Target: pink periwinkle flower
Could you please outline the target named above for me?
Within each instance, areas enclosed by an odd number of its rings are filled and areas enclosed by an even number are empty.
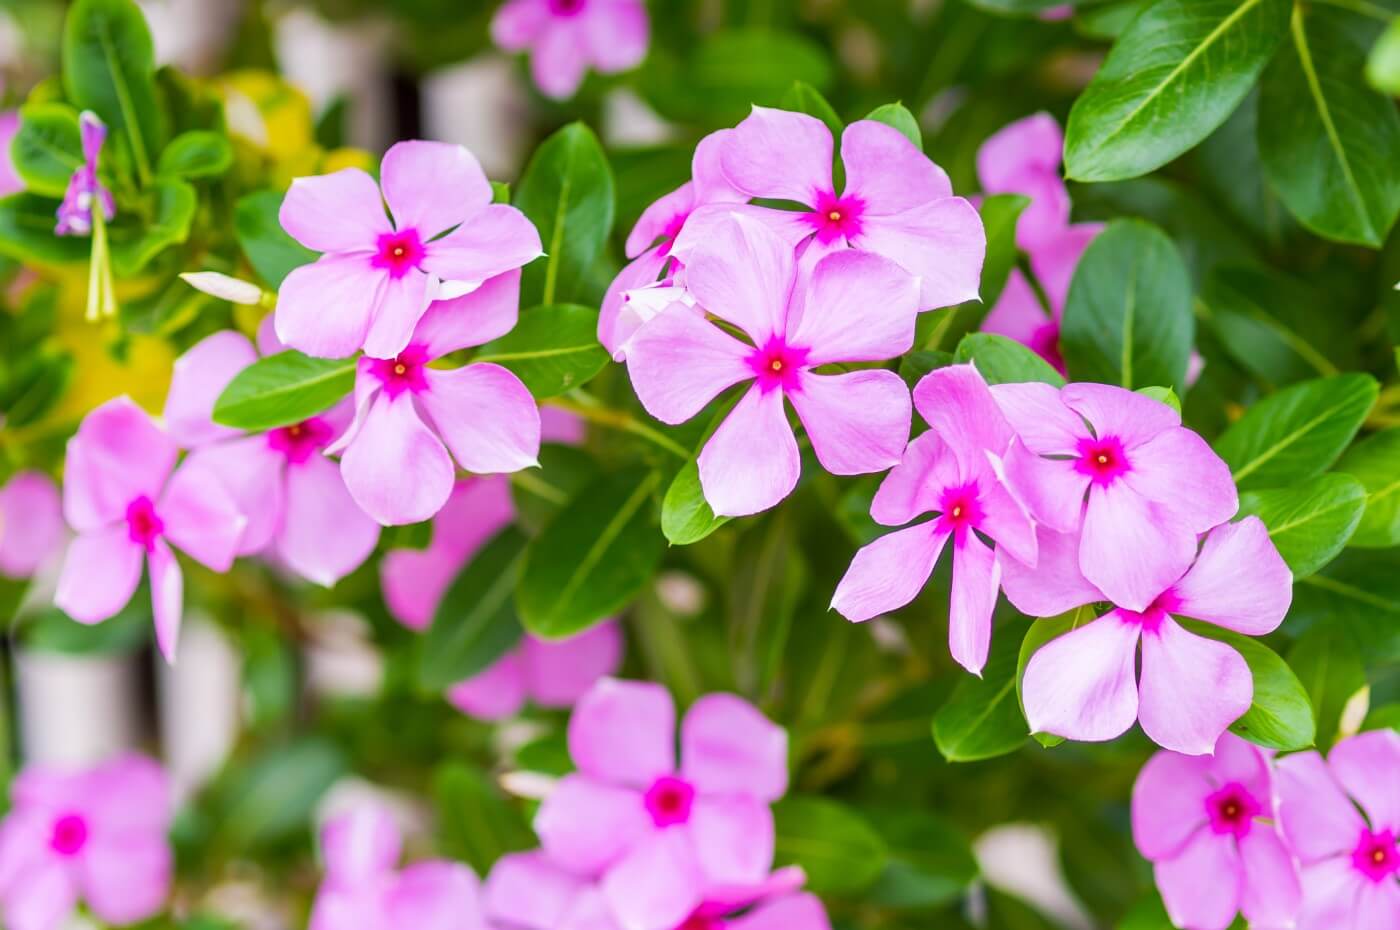
[[[18,110],[0,111],[0,198],[25,190],[24,183],[16,171],[11,153],[11,145],[20,128],[21,118]]]
[[[1142,612],[1190,566],[1196,555],[1198,535],[1232,517],[1239,505],[1230,469],[1198,434],[1181,426],[1180,414],[1165,403],[1119,387],[1077,382],[1060,389],[1041,383],[995,385],[991,390],[1019,438],[1004,459],[1008,481],[1039,523],[1064,534],[1082,529],[1078,564],[1084,575],[1117,606]]]
[[[127,755],[86,770],[69,770],[33,765],[24,769],[10,786],[12,806],[0,827],[0,905],[7,930],[56,930],[67,923],[81,900],[103,924],[124,925],[145,921],[161,912],[169,895],[172,879],[172,857],[167,836],[173,813],[172,793],[167,777],[158,764],[143,756]]]
[[[491,21],[491,36],[497,46],[509,52],[530,51],[532,77],[537,87],[550,98],[565,99],[575,94],[589,67],[606,75],[635,68],[645,58],[649,37],[649,20],[642,0],[507,0]]]
[[[64,512],[68,523],[78,535],[67,547],[54,603],[79,623],[98,623],[114,615],[128,602],[140,583],[143,560],[149,565],[156,641],[166,659],[173,662],[183,608],[183,577],[171,545],[214,571],[227,572],[235,558],[247,521],[229,490],[214,471],[189,461],[176,468],[178,445],[142,410],[125,396],[104,403],[87,415],[68,444],[64,478]]]
[[[183,445],[194,450],[188,461],[218,474],[248,521],[237,553],[243,556],[269,550],[295,572],[320,585],[331,586],[362,563],[375,548],[381,527],[356,506],[336,465],[322,453],[344,430],[350,421],[351,405],[348,400],[301,422],[251,435],[213,423],[212,412],[218,397],[236,375],[259,358],[253,344],[239,332],[219,331],[200,341],[176,360],[165,409],[167,428]]]
[[[859,550],[837,588],[831,605],[850,620],[861,621],[903,606],[914,599],[927,581],[946,543],[954,543],[948,644],[955,661],[979,675],[988,655],[993,610],[1002,575],[995,552],[978,537],[983,533],[1026,565],[1037,563],[1036,531],[1027,513],[1002,483],[995,466],[1015,438],[980,374],[971,364],[941,368],[924,377],[914,389],[914,404],[932,428],[910,443],[902,461],[885,477],[871,505],[871,516],[882,525],[899,526],[930,512],[934,518],[884,536]]]
[[[1046,732],[1074,740],[1101,741],[1118,737],[1138,719],[1148,737],[1164,748],[1192,756],[1210,752],[1223,731],[1250,708],[1254,681],[1244,660],[1231,645],[1188,632],[1174,617],[1188,618],[1256,637],[1277,629],[1291,604],[1292,575],[1256,516],[1217,527],[1207,535],[1195,563],[1156,594],[1142,612],[1121,606],[1040,646],[1027,665],[1022,687],[1024,709],[1033,732]],[[1080,571],[1082,548],[1074,534],[1058,534],[1041,526],[1037,566],[1031,569],[1002,553],[1003,588],[1015,608],[1034,617],[1049,617],[1107,598]],[[1136,673],[1139,641],[1141,645],[1140,682]]]
[[[1064,140],[1060,126],[1052,115],[1041,112],[1004,126],[984,142],[977,155],[977,171],[983,190],[990,194],[1018,194],[1031,199],[1017,223],[1017,245],[1023,250],[1034,255],[1042,245],[1061,234],[1069,224],[1071,205],[1067,188],[1061,174]]]
[[[53,480],[43,473],[35,471],[23,471],[14,475],[0,490],[0,575],[14,579],[28,578],[51,558],[63,544],[64,526],[59,492]]]
[[[448,701],[465,714],[481,720],[498,721],[517,715],[528,701],[541,708],[560,709],[571,707],[601,679],[615,673],[621,665],[623,649],[622,633],[615,621],[607,621],[587,630],[558,641],[541,640],[527,633],[518,645],[480,673],[451,687],[448,692]]]
[[[108,130],[93,112],[84,111],[80,116],[80,136],[84,162],[71,176],[65,195],[57,211],[56,235],[65,236],[71,235],[86,236],[92,232],[94,212],[100,210],[103,220],[110,221],[115,217],[115,205],[111,193],[98,181],[97,170],[98,159]]]
[[[686,307],[672,307],[640,329],[629,344],[627,365],[634,389],[648,413],[671,425],[693,418],[721,392],[736,384],[750,383],[745,393],[708,441],[697,459],[703,493],[717,515],[747,515],[767,509],[786,497],[796,485],[800,471],[799,449],[785,412],[784,397],[792,402],[824,469],[837,475],[874,473],[897,464],[907,442],[912,415],[908,389],[896,373],[878,368],[831,375],[814,374],[815,367],[841,362],[876,361],[900,356],[913,345],[917,283],[893,262],[867,252],[847,250],[824,257],[798,287],[798,266],[790,247],[765,226],[746,216],[735,216],[713,227],[707,243],[687,258],[687,287],[704,309],[741,330],[751,342],[741,341]]]
[[[476,474],[507,473],[536,465],[541,436],[540,414],[529,391],[516,375],[496,364],[479,363],[448,369],[428,366],[449,353],[482,344],[511,330],[518,315],[520,273],[514,270],[487,281],[471,293],[452,299],[434,301],[412,332],[404,348],[394,358],[359,358],[355,388],[355,416],[352,425],[327,451],[341,454],[341,471],[351,496],[364,511],[383,525],[416,523],[430,518],[446,504],[455,483],[455,463]]]
[[[439,142],[407,141],[392,146],[382,159],[380,184],[360,169],[346,168],[328,175],[295,179],[284,200],[279,215],[283,228],[304,246],[325,253],[315,262],[293,270],[280,287],[275,322],[280,341],[313,357],[348,357],[361,348],[372,358],[391,359],[403,352],[438,286],[429,277],[451,283],[450,292],[460,294],[480,286],[486,280],[526,264],[542,254],[538,232],[516,207],[492,203],[492,188],[476,159],[463,147]]]
[[[1292,927],[1300,902],[1299,874],[1279,827],[1269,753],[1227,732],[1220,737],[1212,756],[1189,756],[1167,751],[1156,752],[1138,775],[1132,794],[1132,832],[1139,852],[1154,864],[1156,883],[1174,925],[1192,930],[1226,930],[1241,911],[1254,927]]]
[[[1400,926],[1400,766],[1400,734],[1392,730],[1374,730],[1345,739],[1333,747],[1326,760],[1315,751],[1290,755],[1277,762],[1281,825],[1295,855],[1300,860],[1303,903],[1296,930],[1376,930]]]
[[[464,865],[446,860],[427,860],[398,870],[403,837],[389,812],[370,803],[330,819],[321,832],[321,848],[325,874],[312,908],[309,930],[491,930],[482,912],[480,888],[476,875]]]
[[[919,280],[918,309],[947,307],[976,298],[985,251],[985,234],[979,214],[967,200],[954,196],[946,174],[895,128],[873,120],[860,120],[844,128],[840,151],[847,179],[839,193],[833,183],[833,137],[827,125],[809,115],[757,106],[725,139],[720,155],[721,167],[731,186],[749,197],[792,201],[804,207],[799,212],[751,206],[747,213],[761,217],[791,245],[803,248],[808,264],[830,251],[852,247],[891,259]],[[697,210],[673,249],[687,263],[689,249],[702,247],[712,234],[714,219],[731,211],[723,204]]]
[[[576,874],[598,878],[603,898],[622,930],[662,930],[683,925],[716,887],[757,885],[768,877],[774,853],[774,820],[769,806],[787,791],[787,734],[746,701],[729,694],[710,694],[693,703],[680,729],[680,766],[676,757],[676,710],[670,695],[661,685],[605,678],[577,703],[568,729],[569,748],[578,772],[560,780],[542,804],[534,824],[544,850],[560,866]]]

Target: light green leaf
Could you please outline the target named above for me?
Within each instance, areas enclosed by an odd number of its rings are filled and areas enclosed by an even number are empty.
[[[1367,60],[1366,69],[1366,76],[1371,85],[1379,91],[1392,96],[1400,95],[1400,16],[1392,20],[1384,32],[1373,46]]]
[[[817,89],[808,83],[799,80],[794,82],[788,91],[784,94],[780,103],[782,109],[806,114],[819,119],[830,129],[834,137],[839,137],[844,127],[844,123],[833,107]]]
[[[1257,515],[1269,530],[1270,537],[1297,579],[1316,572],[1339,554],[1357,527],[1366,506],[1366,493],[1360,482],[1346,475],[1324,474],[1310,480],[1274,489],[1248,491],[1241,494],[1239,516]]]
[[[1136,393],[1149,397],[1174,409],[1179,415],[1182,411],[1181,402],[1175,391],[1170,388],[1158,386],[1152,386],[1137,389]]]
[[[157,171],[158,175],[179,178],[201,178],[222,175],[233,164],[233,150],[227,138],[215,131],[193,130],[175,137],[160,155]]]
[[[58,198],[63,197],[73,173],[84,165],[81,147],[81,139],[78,113],[68,105],[59,103],[26,104],[20,111],[20,126],[10,145],[10,156],[14,169],[31,193]]]
[[[277,289],[291,270],[317,260],[318,254],[295,241],[280,227],[279,212],[284,196],[282,192],[267,190],[249,194],[239,199],[235,207],[234,232],[249,262],[268,285]]]
[[[1366,498],[1364,513],[1349,545],[1365,547],[1387,547],[1400,545],[1400,428],[1391,428],[1379,432],[1355,444],[1337,464],[1336,470],[1357,478],[1365,488]]]
[[[776,835],[775,848],[775,866],[798,865],[806,872],[808,890],[818,894],[854,894],[866,888],[878,878],[887,860],[887,848],[878,833],[855,811],[830,798],[798,795],[790,795],[773,805]]]
[[[941,754],[950,762],[978,761],[1012,752],[1024,744],[1029,732],[1017,698],[1017,672],[1018,656],[1026,625],[1020,622],[999,625],[981,678],[968,675],[960,678],[951,695],[934,717],[933,732],[935,742]]]
[[[259,360],[236,375],[216,401],[212,417],[216,423],[248,431],[261,431],[298,423],[331,407],[353,389],[356,367],[356,359],[318,359],[289,350]]]
[[[917,120],[911,112],[899,102],[883,104],[872,111],[865,118],[883,123],[896,129],[903,135],[919,150],[923,150],[922,133]]]
[[[439,602],[423,643],[419,666],[420,683],[425,688],[438,692],[485,670],[520,640],[522,631],[512,598],[526,539],[515,527],[507,527],[484,545],[459,572]]]
[[[597,339],[598,310],[570,303],[536,307],[521,313],[518,324],[510,333],[481,347],[475,361],[496,363],[514,372],[536,398],[542,399],[562,394],[585,384],[607,365],[610,356]]]
[[[1042,358],[1024,345],[1001,335],[986,333],[971,333],[962,339],[954,356],[954,363],[973,362],[989,384],[1015,383],[1036,381],[1062,387],[1066,381]]]
[[[195,190],[185,181],[160,177],[147,190],[151,209],[148,215],[143,217],[118,215],[109,232],[113,272],[120,277],[130,277],[139,273],[164,250],[187,240],[194,218],[197,202]]]

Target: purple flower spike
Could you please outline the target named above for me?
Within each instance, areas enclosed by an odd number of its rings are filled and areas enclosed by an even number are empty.
[[[69,235],[86,236],[92,233],[94,210],[100,207],[104,221],[111,221],[115,215],[115,205],[111,194],[97,179],[97,162],[107,134],[106,126],[91,111],[85,111],[80,116],[81,138],[84,162],[71,176],[64,198],[57,212],[56,235],[65,236]]]

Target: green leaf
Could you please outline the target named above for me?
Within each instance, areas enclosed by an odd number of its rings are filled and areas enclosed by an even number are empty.
[[[1380,729],[1389,729],[1400,732],[1400,703],[1392,703],[1379,707],[1371,708],[1364,721],[1361,729],[1364,731]]]
[[[1102,68],[1072,107],[1066,130],[1065,160],[1068,177],[1084,181],[1120,180],[1149,173],[1194,146],[1227,119],[1249,91],[1287,32],[1289,0],[1160,0],[1134,19],[1115,43]]]
[[[601,145],[591,129],[579,121],[566,126],[547,138],[533,154],[515,191],[515,204],[537,226],[546,256],[526,266],[522,283],[522,306],[578,300],[585,296],[582,291],[587,273],[601,254],[613,226],[615,205],[614,180]]]
[[[151,205],[150,214],[140,217],[118,215],[109,231],[113,272],[120,277],[135,276],[164,250],[187,240],[194,219],[197,202],[195,191],[187,182],[161,177],[148,188]]]
[[[261,431],[298,423],[327,409],[353,390],[356,367],[356,359],[314,359],[291,349],[259,360],[238,373],[215,402],[213,418],[216,423],[248,431]]]
[[[27,193],[20,193],[0,200],[0,253],[25,263],[47,266],[67,263],[86,262],[90,256],[91,244],[87,238],[70,236],[60,237],[55,235],[57,201]]]
[[[1182,404],[1176,392],[1169,387],[1151,386],[1137,389],[1136,393],[1149,397],[1174,409],[1179,415],[1182,411]]]
[[[1250,709],[1230,727],[1231,732],[1258,745],[1285,751],[1305,749],[1315,744],[1316,730],[1313,709],[1306,691],[1288,664],[1274,652],[1256,639],[1206,623],[1178,618],[1180,623],[1191,632],[1226,643],[1240,653],[1249,667],[1253,680],[1253,700]]]
[[[578,633],[624,608],[652,576],[664,550],[663,537],[655,531],[650,502],[662,478],[659,472],[633,468],[601,477],[586,488],[552,520],[528,546],[516,594],[517,607],[526,629],[541,638],[558,639]]]
[[[1366,77],[1374,88],[1390,96],[1400,95],[1400,16],[1392,20],[1384,32],[1372,47],[1366,63]]]
[[[1269,530],[1270,537],[1297,579],[1316,572],[1339,554],[1357,527],[1366,506],[1366,492],[1360,482],[1346,475],[1324,474],[1310,480],[1275,489],[1248,491],[1241,494],[1239,516],[1257,514]]]
[[[1017,699],[1017,668],[1019,648],[1027,626],[1023,623],[1001,624],[992,640],[990,653],[981,677],[961,676],[951,695],[933,718],[933,737],[940,752],[949,762],[968,762],[991,758],[1014,751],[1024,744],[1029,732]]]
[[[878,878],[887,860],[887,849],[879,834],[854,810],[836,801],[823,797],[791,795],[773,805],[776,837],[775,848],[775,866],[799,865],[804,869],[807,878],[806,889],[817,894],[849,895],[862,891]]]
[[[1218,439],[1216,450],[1231,467],[1237,484],[1243,489],[1274,487],[1305,479],[1323,472],[1335,461],[1356,434],[1376,400],[1378,389],[1375,379],[1366,374],[1352,373],[1298,383],[1256,403]]]
[[[247,259],[263,280],[272,288],[278,288],[291,270],[316,260],[319,254],[302,246],[281,228],[279,213],[284,194],[277,191],[267,190],[249,194],[239,199],[235,207],[234,220],[234,232]]]
[[[954,363],[954,358],[951,353],[938,351],[910,352],[901,358],[899,368],[899,374],[911,389],[929,372]]]
[[[1044,359],[1022,344],[998,334],[973,333],[964,337],[958,345],[954,358],[955,363],[973,362],[989,384],[1015,383],[1036,381],[1062,387],[1066,381]]]
[[[456,576],[439,603],[423,644],[419,669],[420,684],[426,689],[440,691],[486,669],[519,641],[522,632],[512,597],[526,540],[513,526],[498,533],[477,552]]]
[[[782,109],[806,114],[820,119],[831,131],[834,137],[839,137],[843,130],[844,124],[837,112],[818,90],[807,82],[799,80],[794,82],[779,102]]]
[[[557,304],[537,307],[521,313],[516,327],[508,334],[483,346],[474,360],[499,364],[516,374],[536,398],[541,399],[563,394],[586,383],[607,365],[610,356],[597,339],[598,309],[574,304]]]
[[[1171,240],[1159,229],[1141,220],[1115,220],[1089,244],[1074,273],[1065,306],[1060,341],[1066,365],[1076,379],[1116,384],[1129,389],[1153,385],[1182,387],[1195,333],[1191,304],[1192,283],[1187,269]]]
[[[870,112],[865,119],[883,123],[896,129],[903,135],[919,150],[923,150],[922,133],[917,120],[911,112],[899,102],[881,105]]]
[[[532,834],[519,808],[512,804],[485,773],[461,763],[449,763],[438,769],[433,778],[433,799],[438,818],[438,833],[441,853],[466,862],[480,874],[486,874],[499,858],[508,853],[523,851],[534,845]]]
[[[1258,134],[1262,163],[1270,185],[1290,211],[1305,227],[1326,238],[1380,248],[1400,211],[1400,117],[1392,100],[1367,87],[1361,78],[1366,48],[1343,12],[1297,4],[1291,20],[1291,40],[1266,72],[1261,87]]]
[[[1321,624],[1306,631],[1293,645],[1288,654],[1288,663],[1303,683],[1311,702],[1317,724],[1317,745],[1322,749],[1329,748],[1338,734],[1338,728],[1348,702],[1368,685],[1365,669],[1356,644],[1345,629],[1332,624]]]
[[[158,175],[180,178],[198,178],[216,176],[224,173],[233,164],[233,150],[226,136],[212,131],[192,130],[176,137],[161,154],[157,170]]]
[[[270,749],[245,769],[234,770],[223,783],[216,786],[216,827],[211,843],[212,848],[252,852],[259,847],[270,846],[304,835],[309,828],[312,812],[328,788],[347,771],[347,762],[340,750],[332,743],[318,736]]]
[[[1355,444],[1337,464],[1336,470],[1357,478],[1364,487],[1366,495],[1364,512],[1349,545],[1365,547],[1387,547],[1400,545],[1400,428],[1391,428],[1379,432]]]
[[[20,111],[20,126],[10,145],[10,156],[14,169],[31,193],[58,198],[63,197],[73,173],[84,165],[78,113],[70,106],[60,103],[40,103],[25,105]]]
[[[867,809],[863,810],[887,845],[890,857],[877,882],[866,893],[866,898],[874,904],[899,909],[926,909],[946,905],[959,898],[978,875],[978,867],[967,838],[944,819],[929,812],[907,807]]]
[[[1078,32],[1091,38],[1109,40],[1118,38],[1138,15],[1155,1],[1153,0],[1116,0],[1095,5],[1083,10],[1077,10],[1074,19],[1074,26]]]

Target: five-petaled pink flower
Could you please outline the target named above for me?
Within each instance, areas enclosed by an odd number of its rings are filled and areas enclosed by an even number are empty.
[[[477,876],[466,866],[447,860],[428,860],[397,870],[402,844],[401,834],[390,813],[375,804],[365,804],[331,819],[321,831],[321,851],[326,873],[314,901],[309,927],[315,930],[491,930],[482,912]]]
[[[380,184],[361,169],[347,168],[328,175],[295,179],[279,211],[282,227],[304,246],[325,253],[315,262],[293,270],[280,287],[275,321],[277,335],[284,344],[316,357],[347,357],[362,348],[370,358],[392,359],[404,350],[437,287],[429,278],[451,283],[455,295],[471,290],[490,278],[522,266],[542,254],[538,232],[517,208],[492,202],[493,190],[476,159],[461,145],[410,140],[393,145],[382,159]]]
[[[1145,610],[1137,611],[1121,606],[1049,641],[1035,652],[1027,665],[1022,686],[1023,704],[1031,729],[1085,742],[1115,739],[1139,719],[1146,734],[1163,748],[1190,755],[1208,754],[1222,733],[1249,708],[1253,697],[1253,678],[1242,656],[1228,644],[1187,631],[1174,617],[1190,618],[1254,637],[1277,629],[1292,602],[1292,576],[1258,517],[1250,516],[1210,531],[1194,564],[1151,598]],[[1030,616],[1049,617],[1107,598],[1079,570],[1081,546],[1075,536],[1039,528],[1038,566],[1029,569],[1002,553],[1003,587],[1014,607]],[[1136,679],[1138,643],[1142,645],[1140,684]]]
[[[29,578],[54,555],[63,542],[64,528],[59,492],[53,480],[45,474],[35,471],[23,471],[14,475],[0,490],[0,575],[15,579]]]
[[[534,824],[544,849],[561,867],[582,876],[599,876],[603,897],[622,930],[648,930],[682,926],[715,887],[758,884],[768,876],[774,853],[774,823],[769,805],[787,792],[787,734],[744,700],[729,694],[710,694],[693,703],[680,730],[680,766],[676,765],[676,710],[670,694],[658,684],[604,679],[577,703],[569,727],[569,747],[578,772],[560,780],[542,804]]]
[[[828,375],[813,373],[816,367],[833,363],[877,361],[898,356],[912,347],[917,283],[894,263],[870,253],[850,249],[824,257],[799,285],[797,264],[790,247],[765,226],[746,216],[735,216],[714,227],[706,245],[687,257],[687,287],[703,309],[742,331],[751,342],[741,341],[688,308],[673,306],[642,327],[629,343],[627,364],[634,389],[648,413],[671,425],[691,419],[723,390],[743,382],[752,382],[697,457],[703,493],[717,515],[753,514],[775,505],[794,489],[800,473],[799,449],[785,411],[784,397],[792,402],[822,466],[835,475],[877,472],[897,464],[907,442],[912,415],[908,389],[897,374],[880,368]]]
[[[111,925],[133,924],[154,917],[163,909],[171,888],[172,858],[167,835],[174,810],[169,782],[160,766],[148,758],[129,754],[80,772],[35,765],[25,768],[10,785],[12,806],[0,827],[0,901],[7,930],[57,930],[69,921],[81,899],[99,921]]]
[[[1196,556],[1198,535],[1232,517],[1239,505],[1230,469],[1198,434],[1181,426],[1180,413],[1160,401],[1118,387],[1078,382],[1058,390],[1044,383],[1000,384],[991,390],[1019,438],[1005,458],[1007,480],[1039,524],[1066,534],[1082,528],[1078,567],[1115,605],[1144,612],[1158,595],[1180,577]]]
[[[531,395],[517,376],[499,365],[481,362],[452,369],[430,367],[430,363],[459,350],[483,344],[511,330],[518,315],[520,273],[515,270],[489,280],[473,292],[453,299],[434,301],[413,330],[404,348],[393,359],[361,358],[357,364],[354,423],[327,451],[341,454],[341,470],[352,497],[366,513],[384,525],[416,523],[430,518],[446,504],[455,483],[454,459],[465,469],[476,474],[507,473],[536,465],[541,435],[540,414]]]
[[[1154,864],[1156,883],[1174,925],[1195,930],[1225,930],[1241,911],[1254,927],[1292,927],[1301,900],[1297,869],[1280,831],[1269,754],[1227,732],[1217,742],[1213,756],[1188,756],[1163,750],[1153,756],[1138,775],[1132,794],[1132,829],[1138,851]]]
[[[1374,730],[1351,737],[1334,746],[1326,761],[1315,751],[1290,755],[1277,762],[1277,777],[1281,822],[1292,851],[1301,862],[1303,903],[1296,930],[1375,930],[1400,926],[1400,776],[1400,733],[1390,730]]]
[[[492,19],[491,34],[496,46],[511,52],[530,51],[532,76],[537,87],[550,98],[563,99],[573,96],[589,68],[608,75],[636,67],[645,58],[649,36],[649,22],[643,0],[507,0]]]
[[[321,453],[348,425],[352,407],[348,400],[301,422],[251,435],[213,423],[212,412],[218,397],[237,374],[257,360],[258,354],[250,340],[235,331],[219,331],[200,341],[176,360],[165,409],[165,420],[170,433],[193,451],[188,462],[218,474],[248,521],[238,551],[243,556],[271,549],[287,567],[319,585],[330,586],[360,565],[375,548],[381,528],[352,501],[337,466]]]
[[[233,563],[247,521],[219,477],[209,469],[190,462],[174,468],[179,451],[174,441],[125,395],[105,403],[88,414],[67,446],[64,488],[64,512],[68,523],[78,534],[67,549],[54,602],[71,617],[83,623],[97,623],[114,615],[128,602],[140,583],[143,559],[149,564],[155,629],[158,644],[167,661],[173,661],[183,609],[183,579],[172,545],[214,571],[227,571]]]
[[[992,615],[1002,574],[994,552],[978,536],[984,534],[1026,564],[1036,564],[1036,533],[1028,515],[1003,484],[994,466],[1013,441],[1013,434],[980,374],[969,364],[939,369],[924,377],[914,389],[914,404],[932,428],[910,443],[902,462],[889,472],[872,502],[871,516],[888,527],[904,525],[922,514],[933,513],[933,519],[889,534],[860,549],[838,585],[832,607],[856,622],[902,607],[914,599],[928,579],[945,544],[952,538],[954,548],[949,623],[949,647],[955,660],[977,675],[984,666],[990,644]]]

